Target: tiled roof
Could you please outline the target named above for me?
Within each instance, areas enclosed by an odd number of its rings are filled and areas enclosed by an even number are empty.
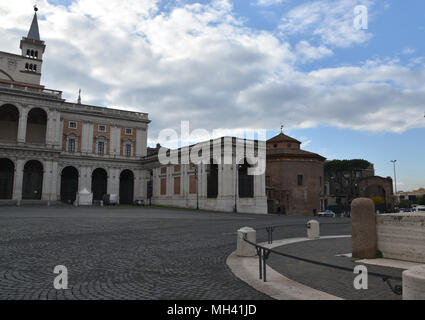
[[[301,143],[301,142],[293,138],[286,135],[281,132],[281,133],[274,137],[266,141],[269,142],[290,142]]]

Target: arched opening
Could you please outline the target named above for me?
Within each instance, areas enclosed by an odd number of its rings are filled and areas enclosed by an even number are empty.
[[[9,104],[7,104],[0,107],[0,140],[8,142],[16,142],[17,138],[19,122],[19,113],[18,109],[14,106]]]
[[[244,159],[244,163],[239,165],[238,168],[238,177],[239,197],[242,198],[252,198],[254,195],[254,176],[248,174],[248,170],[251,166],[249,164],[246,159]]]
[[[95,201],[99,201],[103,199],[103,197],[107,192],[107,173],[104,169],[100,168],[97,169],[92,172],[92,186],[93,200]]]
[[[41,200],[42,195],[43,173],[43,165],[39,161],[35,160],[31,160],[26,163],[24,167],[23,185],[22,196],[23,199]]]
[[[11,160],[4,158],[0,160],[0,199],[12,199],[13,190],[14,176],[14,164]]]
[[[207,167],[207,197],[210,198],[217,198],[218,194],[218,165],[213,163],[211,159],[210,163]]]
[[[120,183],[119,196],[120,204],[133,204],[134,192],[134,175],[132,171],[130,170],[125,170],[121,172],[120,177]]]
[[[67,203],[72,204],[76,199],[76,195],[78,191],[78,185],[79,175],[78,171],[75,167],[69,166],[62,170],[61,179],[61,192],[60,190],[61,201]]]
[[[45,144],[46,138],[47,116],[46,112],[40,108],[35,108],[31,109],[28,115],[26,134],[26,142],[28,143],[41,144]]]

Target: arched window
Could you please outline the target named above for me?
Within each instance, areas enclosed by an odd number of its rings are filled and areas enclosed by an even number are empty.
[[[34,65],[33,67],[33,71],[36,72],[37,70],[37,65]]]
[[[31,50],[31,55],[29,56],[34,57],[34,50]]]
[[[28,48],[27,51],[26,56],[29,57],[30,55],[30,51]]]
[[[35,58],[38,58],[38,51],[35,51]]]
[[[29,70],[32,71],[33,71],[33,66],[31,63],[29,66]]]
[[[29,70],[29,65],[27,62],[25,65],[25,70]]]

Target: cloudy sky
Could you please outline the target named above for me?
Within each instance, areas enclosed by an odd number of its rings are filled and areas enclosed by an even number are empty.
[[[65,98],[75,102],[80,87],[83,92],[83,103],[148,112],[152,121],[149,132],[149,142],[154,145],[162,128],[179,128],[182,120],[190,121],[190,130],[202,128],[219,135],[240,133],[243,128],[266,129],[268,137],[275,135],[283,122],[286,133],[302,141],[305,149],[319,153],[330,159],[363,158],[374,163],[378,175],[393,176],[391,159],[398,159],[398,189],[407,190],[425,186],[425,150],[423,141],[425,134],[425,2],[421,0],[402,1],[398,0],[196,0],[38,0],[40,33],[47,46],[44,58],[42,82],[48,88],[63,90]],[[28,32],[32,17],[34,0],[0,0],[0,50],[19,53],[19,38]],[[354,22],[365,22],[356,18],[355,7],[360,5],[368,9],[368,29],[359,29]]]

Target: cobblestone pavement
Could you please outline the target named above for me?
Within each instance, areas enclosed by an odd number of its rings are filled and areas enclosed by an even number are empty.
[[[226,266],[225,259],[236,248],[236,229],[244,226],[259,227],[274,224],[299,225],[276,230],[275,238],[305,236],[307,217],[293,217],[203,212],[154,208],[117,207],[113,208],[78,208],[66,207],[0,207],[0,299],[253,299],[268,299],[268,297],[250,287],[235,277]],[[329,218],[325,221],[332,223],[321,227],[324,234],[350,234],[349,220]],[[53,280],[57,275],[52,272],[56,265],[66,265],[69,275],[69,290],[57,290],[53,289]],[[266,231],[258,231],[258,241],[266,241]]]
[[[380,278],[372,276],[368,276],[368,290],[358,290],[354,289],[353,282],[356,274],[345,271],[317,265],[272,254],[268,261],[268,265],[277,271],[291,279],[308,286],[328,293],[345,299],[356,300],[398,300],[402,297],[394,294],[386,283]],[[346,257],[341,257],[336,255],[351,253],[351,238],[343,238],[339,239],[326,239],[314,241],[301,242],[276,248],[275,250],[300,257],[346,267],[354,268],[356,264],[354,259]],[[399,269],[378,266],[366,265],[368,272],[376,272],[401,277],[403,270]],[[401,282],[395,281],[391,281],[392,284],[401,284]]]

